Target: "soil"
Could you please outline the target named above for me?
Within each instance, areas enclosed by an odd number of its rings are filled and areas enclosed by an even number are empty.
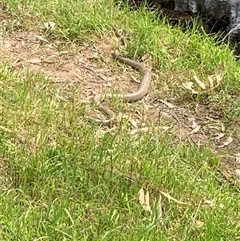
[[[0,40],[0,51],[2,55],[10,64],[15,71],[22,74],[29,69],[34,72],[41,73],[57,84],[60,90],[60,95],[67,101],[69,93],[76,89],[79,91],[79,98],[81,102],[86,104],[86,115],[96,115],[97,112],[92,103],[92,97],[99,92],[107,92],[114,91],[123,93],[134,91],[138,85],[137,80],[141,79],[140,73],[127,66],[114,61],[111,56],[112,51],[118,46],[119,42],[118,38],[112,38],[105,36],[101,39],[96,39],[89,43],[83,43],[79,46],[67,46],[57,41],[48,41],[41,33],[33,32],[16,32],[13,34],[9,34]],[[234,132],[226,130],[221,120],[211,118],[210,110],[202,106],[198,106],[197,110],[193,111],[170,102],[167,96],[159,96],[154,90],[157,85],[156,80],[159,74],[159,70],[153,69],[153,77],[151,86],[148,95],[140,101],[131,104],[125,103],[120,103],[120,109],[123,114],[117,109],[118,122],[128,119],[132,126],[131,131],[133,135],[137,132],[147,130],[152,126],[159,129],[162,132],[170,129],[176,134],[175,142],[186,140],[196,144],[200,153],[202,145],[208,145],[221,159],[221,165],[219,168],[220,175],[230,183],[235,186],[239,186],[240,176],[240,152],[238,148],[240,140]],[[239,124],[237,122],[235,131],[239,132]],[[145,63],[146,65],[150,64],[151,60],[148,59]],[[99,112],[100,119],[106,117]],[[1,174],[1,168],[5,173],[5,168],[0,166],[0,176]],[[101,127],[106,130],[109,127]]]

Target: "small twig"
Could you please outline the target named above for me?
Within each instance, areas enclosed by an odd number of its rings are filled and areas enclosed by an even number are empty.
[[[225,41],[225,40],[231,33],[237,29],[238,29],[238,28],[240,25],[239,23],[235,28],[231,29],[224,37],[222,40]]]
[[[184,205],[190,205],[188,203],[180,201],[174,198],[169,194],[160,190],[159,191],[160,193],[168,199],[173,201],[179,204]]]

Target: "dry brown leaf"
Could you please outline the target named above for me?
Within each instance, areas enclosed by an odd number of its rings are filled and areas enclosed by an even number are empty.
[[[209,84],[210,82],[209,89],[210,90],[211,90],[219,86],[220,82],[220,78],[219,80],[218,76],[215,75],[215,76],[208,76]],[[213,77],[214,77],[215,80],[216,78],[216,82],[214,85],[214,82]]]
[[[214,82],[211,76],[208,76],[209,84],[209,86],[211,89],[214,88]]]
[[[138,126],[136,121],[132,119],[129,120],[129,121],[133,127],[136,127],[134,128],[138,129]]]
[[[222,82],[224,71],[224,65],[225,64],[221,63],[218,68],[216,72],[216,79],[217,85],[220,85],[221,81]]]
[[[219,86],[222,80],[222,77],[220,75],[216,75],[217,86]]]
[[[192,82],[184,82],[186,83],[182,83],[182,86],[186,89],[190,90],[192,93],[193,94],[197,94],[198,92],[192,88],[192,87],[194,83]]]
[[[222,145],[218,146],[218,148],[222,148],[227,146],[233,142],[233,138],[232,137],[228,137],[228,138]]]
[[[209,76],[208,77],[210,90],[211,89],[218,87],[222,81],[223,75],[224,66],[222,63],[218,68],[215,73],[215,75]],[[214,86],[214,82],[213,78],[214,78],[216,83],[215,84]]]
[[[200,129],[201,127],[202,126],[197,124],[193,130],[188,133],[188,134],[192,135],[190,134],[194,134],[197,133]]]
[[[197,123],[194,119],[195,118],[190,118],[188,119],[192,121],[192,127],[191,125],[192,129],[196,128],[198,124]]]
[[[142,187],[139,191],[139,201],[141,205],[144,205],[145,201],[145,197],[143,188]]]
[[[162,203],[162,197],[163,196],[159,195],[159,199],[157,203],[156,208],[158,212],[158,218],[162,220],[163,218]]]
[[[146,204],[145,202],[146,206],[146,211],[152,212],[151,211],[150,202],[150,198],[148,190],[145,196],[145,200]]]
[[[200,80],[194,73],[193,79],[194,78],[198,85],[204,90],[206,89],[206,85],[201,81]]]
[[[54,29],[56,24],[56,23],[49,21],[51,22],[44,22],[44,27],[47,29]]]
[[[48,43],[49,41],[43,37],[39,35],[34,35],[35,37],[43,42],[44,42]]]
[[[152,213],[152,211],[150,205],[150,201],[149,192],[147,191],[145,195],[144,191],[142,187],[139,192],[139,201],[145,211]]]

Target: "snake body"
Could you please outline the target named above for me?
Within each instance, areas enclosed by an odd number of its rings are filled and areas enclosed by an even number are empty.
[[[101,110],[110,117],[106,120],[95,119],[95,121],[101,124],[108,124],[112,122],[115,118],[116,116],[114,112],[108,107],[104,105],[101,103],[102,99],[116,97],[121,99],[125,102],[132,102],[137,101],[141,99],[147,94],[151,80],[151,74],[150,70],[145,67],[145,65],[135,61],[128,58],[125,58],[115,53],[113,53],[113,58],[121,62],[134,68],[139,69],[143,74],[143,78],[142,76],[141,82],[137,91],[131,93],[125,94],[102,94],[102,93],[95,95],[94,99],[93,99],[95,103],[99,108]]]

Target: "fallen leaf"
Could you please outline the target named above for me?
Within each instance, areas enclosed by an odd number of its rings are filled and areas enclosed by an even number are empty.
[[[152,211],[150,205],[150,199],[148,190],[146,194],[145,195],[143,188],[141,188],[139,192],[139,201],[145,211],[152,213]]]
[[[148,54],[146,54],[142,56],[141,59],[143,61],[145,61],[149,59],[150,58],[152,57]]]
[[[218,148],[222,148],[227,146],[232,143],[233,139],[232,137],[229,137],[222,145],[218,146]]]
[[[192,82],[184,82],[186,83],[182,83],[182,86],[186,89],[190,90],[192,93],[192,94],[196,94],[199,93],[192,88],[192,87],[194,83]]]
[[[193,129],[197,127],[198,125],[196,121],[195,122],[194,118],[190,118],[188,119],[192,120],[192,127],[191,125],[192,129]]]
[[[224,64],[222,63],[221,63],[218,68],[216,72],[216,79],[217,85],[220,85],[221,82],[223,77],[224,68]]]
[[[44,42],[48,43],[50,41],[47,40],[43,37],[38,35],[35,35],[36,38]]]
[[[206,89],[206,85],[201,81],[200,80],[195,74],[193,77],[199,86],[204,90]]]
[[[193,130],[188,133],[188,134],[192,135],[190,134],[194,134],[197,133],[200,129],[201,127],[202,126],[197,124]]]
[[[134,128],[138,129],[138,127],[137,123],[134,119],[130,119],[129,121],[133,127],[136,127]]]
[[[162,220],[163,218],[162,203],[162,197],[163,196],[159,195],[159,199],[156,206],[156,209],[158,213],[158,219]]]
[[[139,192],[139,201],[141,205],[144,205],[145,201],[144,191],[142,187]]]
[[[147,211],[151,212],[150,201],[149,193],[148,190],[145,196],[146,207],[146,211]]]
[[[212,89],[214,86],[214,82],[211,76],[208,76],[209,84],[210,88]]]
[[[44,27],[47,29],[54,29],[56,24],[57,23],[53,22],[49,21],[51,22],[46,22],[44,23]]]

